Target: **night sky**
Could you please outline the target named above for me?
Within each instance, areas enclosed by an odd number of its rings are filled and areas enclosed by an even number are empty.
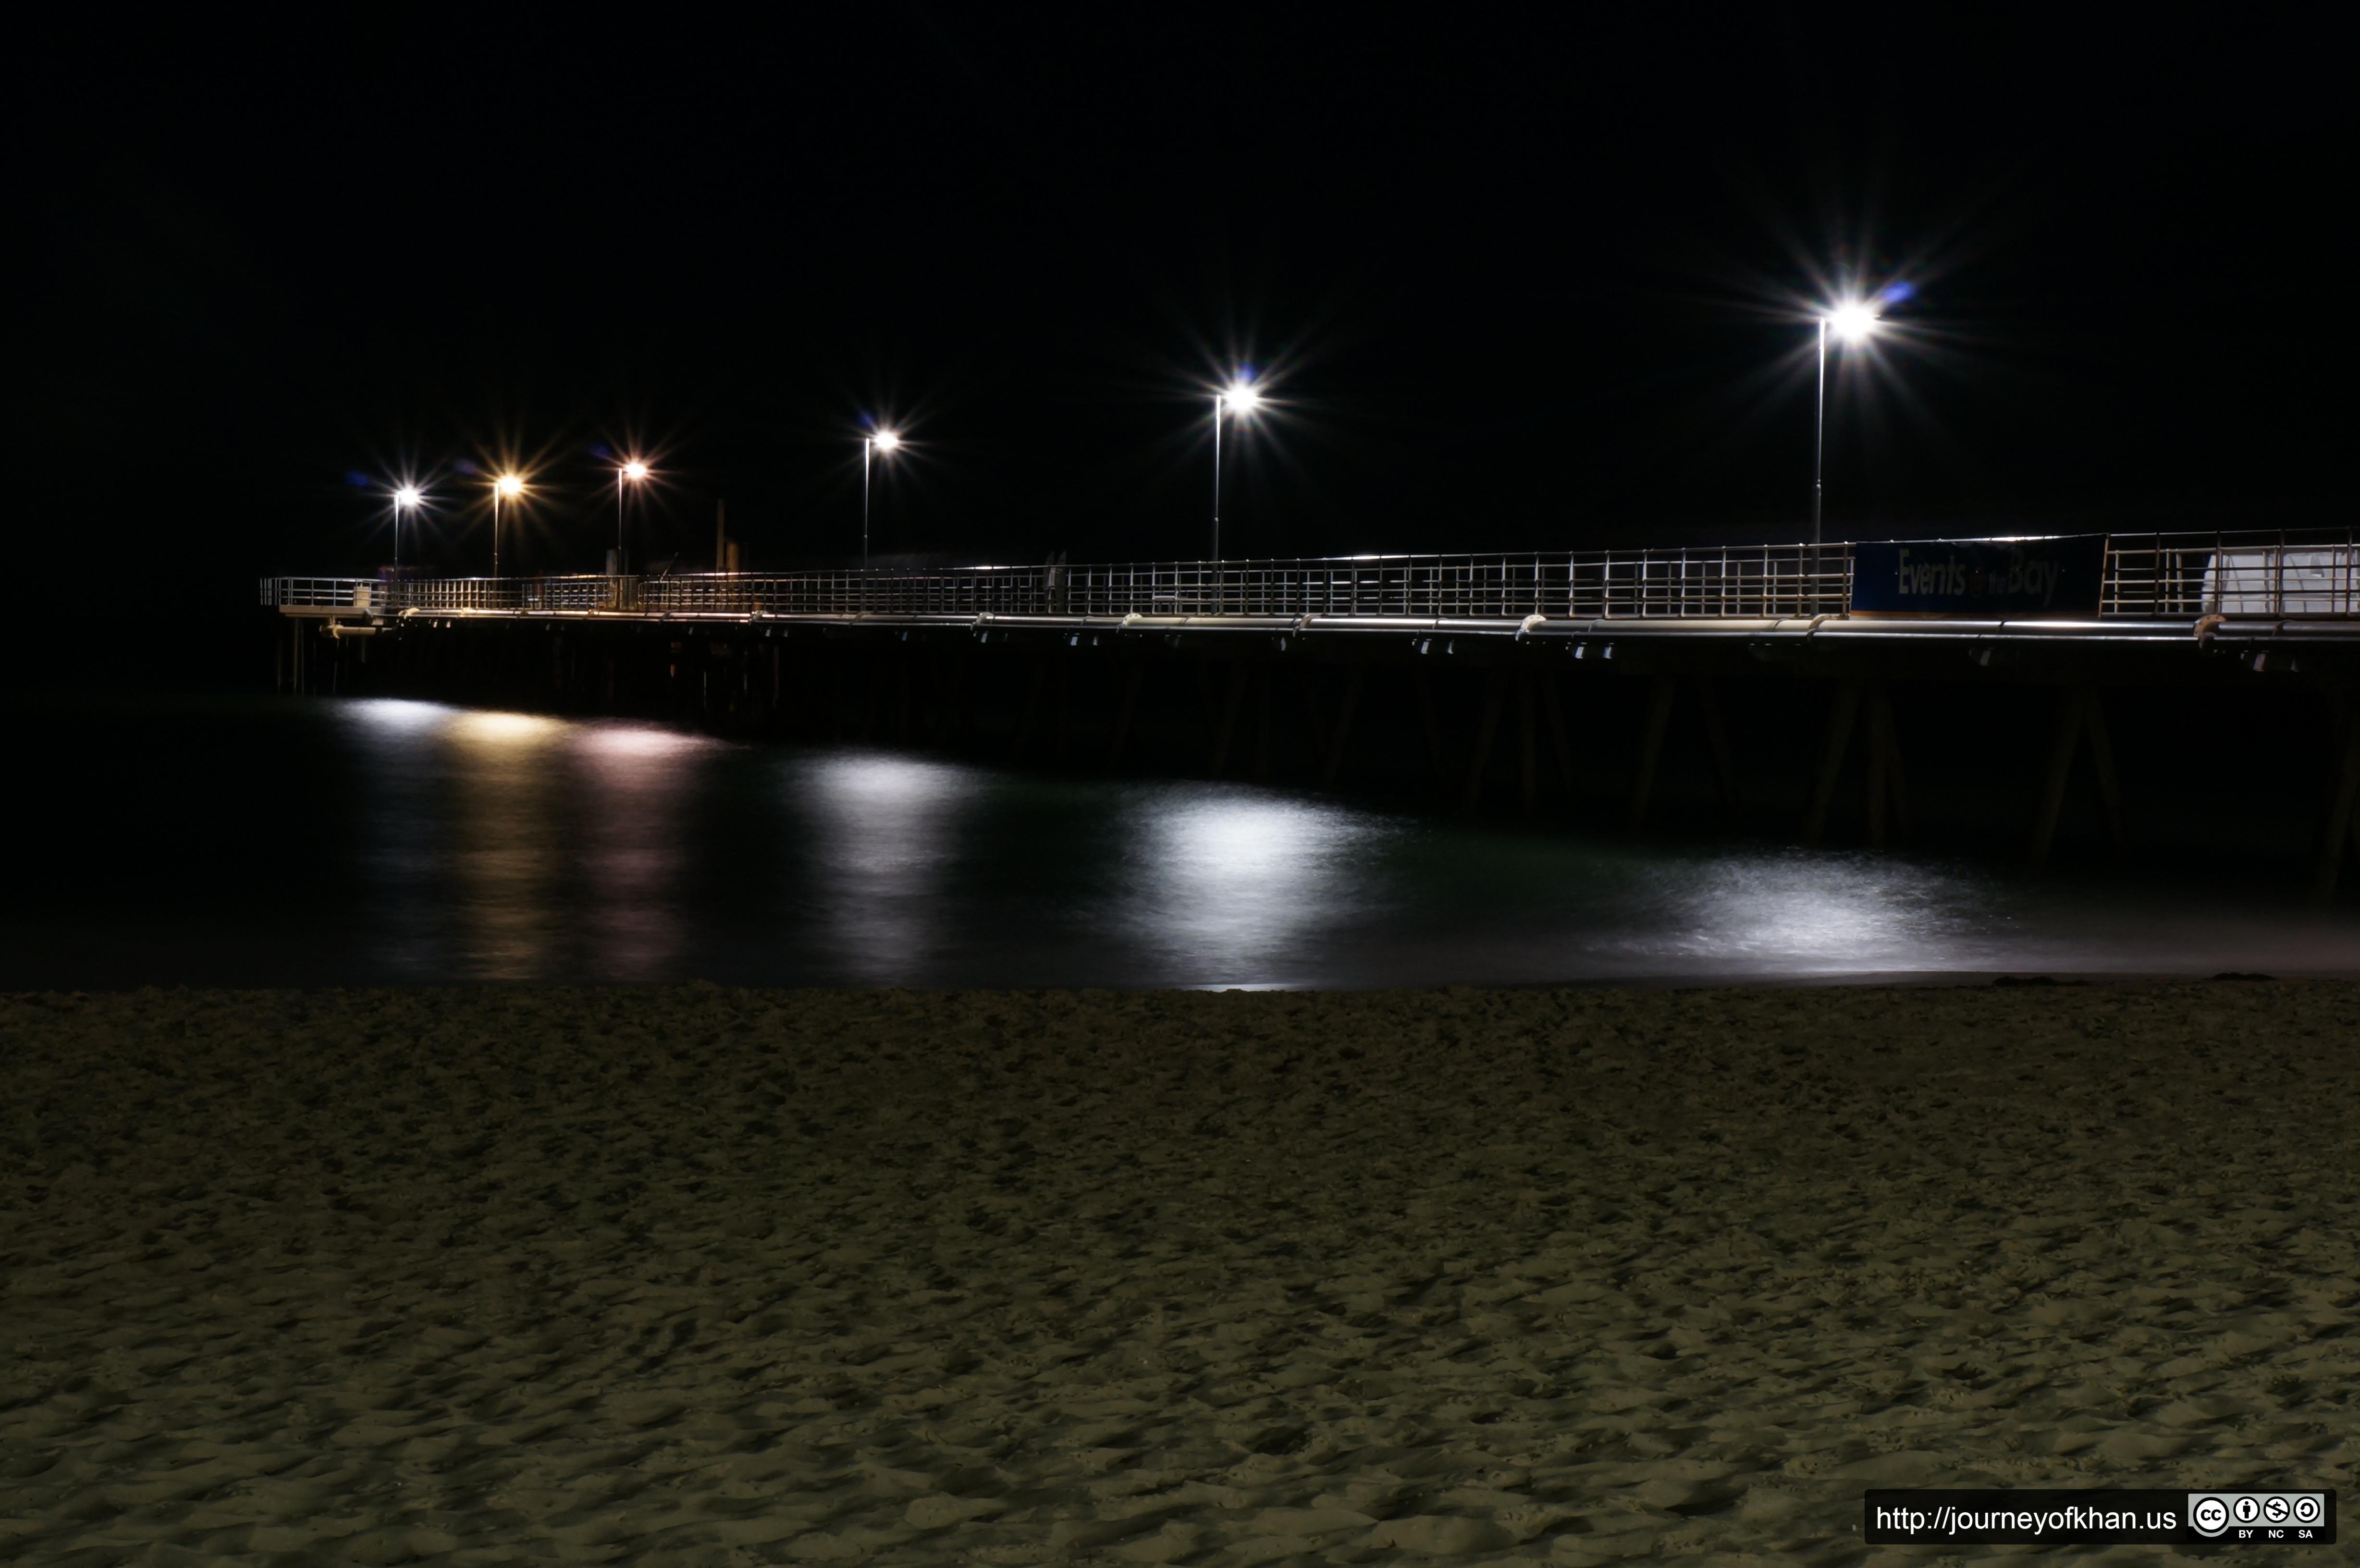
[[[859,419],[886,415],[914,444],[878,489],[878,549],[962,561],[1201,554],[1211,485],[1204,387],[1240,362],[1265,371],[1284,406],[1239,454],[1225,539],[1232,556],[1798,537],[1808,527],[1810,304],[1833,279],[1916,286],[1874,368],[1847,364],[1830,409],[1829,519],[1834,534],[2351,523],[2351,114],[2345,44],[2300,20],[2123,25],[2124,11],[1994,20],[1980,8],[1751,9],[1639,25],[1581,11],[1109,9],[1065,14],[888,5],[715,21],[673,7],[509,23],[406,9],[261,25],[219,12],[28,38],[19,251],[34,269],[12,316],[34,491],[12,529],[19,564],[101,565],[170,581],[190,623],[245,615],[257,574],[368,570],[385,558],[381,499],[348,480],[417,466],[453,499],[482,493],[452,465],[519,453],[541,479],[526,564],[595,571],[613,520],[598,444],[654,448],[670,484],[640,543],[708,557],[716,496],[759,569],[844,559],[858,546]],[[454,507],[428,559],[480,572],[486,549],[478,514]]]

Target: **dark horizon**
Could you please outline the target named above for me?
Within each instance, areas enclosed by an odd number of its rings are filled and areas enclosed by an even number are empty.
[[[2341,508],[2340,307],[2319,299],[2346,256],[2333,198],[2350,184],[2324,43],[2294,26],[2200,29],[1790,14],[1681,27],[1521,20],[1489,28],[1293,13],[1204,27],[1033,18],[985,24],[908,5],[868,20],[594,35],[361,24],[300,39],[208,23],[126,41],[58,36],[36,155],[38,305],[23,326],[37,516],[74,521],[27,544],[71,560],[77,537],[235,615],[260,573],[367,571],[388,558],[382,498],[346,479],[538,454],[551,485],[519,566],[595,571],[613,520],[596,443],[652,447],[676,491],[638,553],[709,558],[716,496],[756,567],[847,560],[858,546],[858,419],[891,418],[914,445],[878,488],[878,552],[978,561],[1203,555],[1211,482],[1203,386],[1236,363],[1263,367],[1288,410],[1235,454],[1225,554],[1316,554],[1804,536],[1810,473],[1809,303],[1830,279],[1913,283],[1895,351],[1873,377],[1841,365],[1827,442],[1829,535],[2319,523]],[[474,525],[428,561],[479,572],[487,545]]]

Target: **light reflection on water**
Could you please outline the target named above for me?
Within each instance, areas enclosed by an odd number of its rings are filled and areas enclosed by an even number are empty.
[[[666,980],[685,942],[677,879],[688,852],[686,799],[716,742],[647,724],[568,723],[539,715],[461,710],[419,702],[366,701],[339,705],[361,753],[369,805],[361,830],[372,887],[369,906],[385,937],[377,951],[404,976],[531,981],[581,974],[622,983]]]
[[[1365,919],[1382,896],[1375,872],[1395,827],[1384,817],[1243,787],[1170,786],[1131,791],[1124,815],[1128,882],[1121,902],[1123,929],[1142,947],[1162,953],[1181,971],[1259,985],[1307,982],[1295,967],[1308,963],[1323,934],[1349,920]]]
[[[890,754],[852,753],[825,756],[780,770],[788,793],[800,796],[813,825],[806,851],[819,877],[818,931],[853,980],[865,984],[909,984],[937,949],[965,813],[985,790],[987,781],[973,769]]]
[[[254,834],[271,853],[228,856],[163,820],[143,839],[113,811],[115,852],[170,898],[118,912],[76,859],[18,879],[7,896],[0,983],[11,985],[406,983],[465,980],[929,985],[1361,985],[1806,977],[1957,971],[2349,973],[2360,969],[2360,920],[2310,909],[2291,892],[2233,897],[2083,876],[2030,881],[1983,866],[1772,846],[1679,847],[1434,819],[1242,785],[1048,779],[933,758],[851,748],[795,750],[731,744],[640,724],[576,722],[402,702],[350,700],[214,714],[197,774],[151,787],[224,810],[266,789],[282,792]],[[137,736],[74,750],[92,778],[135,776]],[[311,810],[309,834],[277,840],[290,801]],[[74,785],[61,776],[48,813],[71,814]],[[81,924],[57,914],[79,896]]]
[[[563,795],[566,780],[557,762],[567,729],[555,720],[517,713],[464,712],[453,714],[440,731],[454,795],[448,864],[460,897],[453,903],[463,931],[460,948],[470,978],[530,981],[559,968],[566,938],[563,885],[570,847]]]
[[[585,886],[582,907],[595,972],[614,981],[650,982],[668,978],[685,947],[686,932],[677,880],[685,855],[689,809],[701,764],[718,747],[709,740],[650,726],[600,724],[575,727],[571,757],[582,785],[582,862]]]

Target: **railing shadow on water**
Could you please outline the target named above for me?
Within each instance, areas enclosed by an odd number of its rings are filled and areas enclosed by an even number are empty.
[[[262,603],[279,609],[395,614],[856,617],[1037,616],[1119,620],[1131,616],[1439,620],[1778,618],[1844,615],[1851,606],[1855,554],[1849,543],[1655,550],[978,567],[915,571],[897,568],[670,576],[550,575],[502,578],[270,578],[262,584]],[[2101,617],[2192,618],[2207,615],[2340,617],[2360,615],[2360,541],[2351,528],[2108,535],[2099,606]]]

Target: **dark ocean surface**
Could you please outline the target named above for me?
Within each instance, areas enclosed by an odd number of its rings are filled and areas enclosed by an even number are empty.
[[[0,921],[0,985],[10,989],[519,982],[902,986],[1366,986],[1968,975],[2360,973],[2360,912],[2313,909],[2282,866],[2245,877],[2235,866],[2026,876],[2004,866],[1755,843],[1659,843],[1557,826],[1449,820],[1343,799],[1240,784],[1055,778],[877,749],[745,745],[633,722],[579,722],[401,701],[78,697],[15,702],[16,836]]]

